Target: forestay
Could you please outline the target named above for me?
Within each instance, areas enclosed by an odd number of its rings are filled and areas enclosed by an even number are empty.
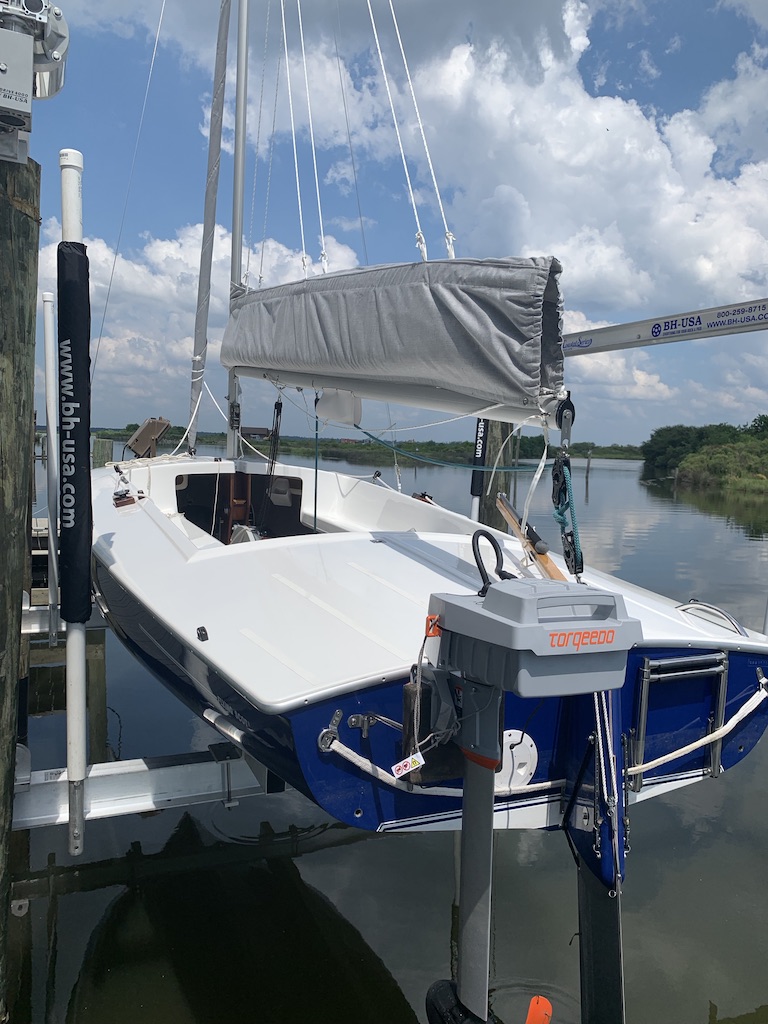
[[[516,422],[541,414],[552,415],[563,392],[563,361],[561,328],[560,263],[551,257],[474,260],[458,259],[381,266],[318,276],[303,281],[242,294],[232,300],[232,314],[223,338],[221,359],[224,366],[250,376],[262,376],[280,385],[347,390],[361,397]]]

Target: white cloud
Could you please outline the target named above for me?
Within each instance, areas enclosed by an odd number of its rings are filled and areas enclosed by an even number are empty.
[[[583,311],[570,308],[565,308],[563,315],[563,334],[576,333],[581,333],[603,327],[611,326],[613,322],[605,320],[600,320],[596,321],[586,316]]]
[[[740,59],[735,80],[712,88],[700,112],[684,110],[660,125],[632,100],[589,95],[578,73],[581,37],[574,37],[571,53],[557,63],[545,45],[539,51],[540,75],[520,71],[499,41],[484,50],[464,44],[422,66],[417,87],[431,124],[461,124],[461,147],[453,145],[455,133],[436,134],[432,149],[440,178],[458,189],[449,209],[463,252],[552,252],[563,259],[567,300],[577,305],[649,316],[656,309],[702,306],[756,295],[768,287],[768,250],[763,160],[743,165],[727,178],[712,169],[713,158],[727,136],[733,141],[737,96],[744,100],[737,125],[756,125],[765,119],[763,71],[755,54]],[[757,130],[749,151],[756,154],[764,136]]]
[[[639,69],[641,78],[650,81],[660,78],[661,73],[655,63],[651,54],[647,49],[643,49],[640,53]]]
[[[586,298],[606,308],[616,308],[616,296],[621,296],[621,305],[636,308],[647,303],[653,294],[654,285],[650,274],[635,265],[616,224],[607,224],[603,231],[590,227],[584,227],[571,237],[560,242],[557,248],[558,257],[564,264],[563,285],[567,302],[572,294],[577,302]]]
[[[719,0],[723,5],[732,8],[742,14],[752,19],[763,28],[768,29],[768,8],[765,3],[765,0]]]
[[[376,226],[376,221],[371,218],[363,217],[361,222],[361,218],[334,217],[327,222],[331,225],[339,227],[341,231],[350,232],[360,232],[361,226],[364,230]]]
[[[150,415],[166,415],[178,424],[186,424],[189,411],[184,399],[189,392],[202,227],[201,223],[181,228],[173,239],[147,237],[142,250],[114,259],[114,251],[101,238],[85,238],[90,270],[92,330],[91,358],[95,360],[93,422],[100,425],[139,421]],[[220,400],[226,390],[224,374],[219,365],[220,343],[227,317],[231,234],[219,226],[214,238],[207,362],[207,377]],[[263,263],[259,248],[250,254],[251,273],[254,279],[262,269],[265,286],[283,283],[302,277],[301,253],[270,239],[265,243]],[[40,291],[56,291],[56,251],[60,228],[54,220],[43,225],[39,270]],[[334,269],[352,268],[358,262],[352,250],[329,235],[325,237],[329,261]],[[36,379],[39,408],[43,408],[42,379]],[[322,272],[318,262],[309,262],[309,274]],[[102,333],[101,326],[111,276],[112,281]],[[210,428],[222,429],[210,412]]]
[[[736,61],[734,77],[715,84],[708,90],[699,114],[702,126],[711,134],[718,147],[716,164],[723,173],[731,174],[743,161],[760,161],[768,159],[768,115],[765,104],[765,97],[768,91],[768,49],[754,45],[750,53],[741,53]]]

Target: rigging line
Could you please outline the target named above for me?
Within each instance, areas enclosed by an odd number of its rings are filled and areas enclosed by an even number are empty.
[[[118,257],[125,220],[141,135],[159,42],[160,34],[167,0],[162,0],[162,4],[150,64],[142,107],[136,137],[124,203],[107,290],[91,373],[91,387],[93,385],[100,346],[103,335],[106,315]]]
[[[609,763],[612,791],[611,789],[611,797],[618,803],[618,786],[616,766],[616,759],[613,748],[612,739],[611,717],[609,714],[607,701],[608,699],[605,691],[600,691],[600,701],[604,724],[606,733],[609,758]]]
[[[533,422],[536,417],[532,416],[524,420],[516,426],[513,425],[511,429],[500,448],[491,471],[491,474],[486,492],[486,497],[490,495],[493,482],[496,471],[508,471],[510,467],[499,467],[499,463],[505,447],[511,438],[516,435],[521,436],[523,427]],[[482,467],[476,467],[480,472],[487,471]],[[544,458],[547,450],[545,441]],[[523,523],[523,530],[525,527],[525,517]],[[539,470],[539,477],[543,468]],[[516,464],[515,469],[518,468]]]
[[[507,435],[500,447],[493,466],[491,474],[488,479],[488,484],[486,492],[486,498],[490,495],[494,480],[495,474],[498,469],[498,465],[504,452],[504,450],[511,437],[513,437],[515,432],[514,426]]]
[[[416,97],[396,15],[393,4],[393,0],[389,0],[389,5],[409,88],[427,162],[431,176],[434,190],[444,227],[444,234],[447,251],[450,259],[455,258],[454,245],[455,237],[449,229],[426,137],[425,132]]]
[[[314,461],[314,496],[313,519],[313,529],[316,534],[317,532],[318,484],[319,478],[319,422],[317,414],[317,406],[319,399],[319,393],[315,390],[315,399],[314,404],[315,408]]]
[[[204,382],[203,386],[208,393],[215,407],[223,418],[228,422],[229,418],[226,412],[220,406],[207,383],[208,382]]]
[[[208,393],[215,407],[223,419],[228,423],[229,419],[228,415],[221,407],[214,396],[206,381],[202,385]],[[240,433],[238,435],[242,444],[251,449],[256,455],[268,462],[268,458],[253,445]]]
[[[541,458],[533,477],[530,483],[523,510],[523,516],[521,522],[521,528],[525,531],[528,520],[530,508],[533,496],[537,488],[545,467],[549,445],[549,431],[545,421],[543,425],[544,443],[544,447]]]
[[[169,455],[176,455],[189,434],[196,421],[203,393],[202,388],[199,392],[195,403],[190,415],[190,419],[182,437],[176,447]],[[202,380],[202,375],[200,379]]]
[[[251,251],[253,244],[253,229],[255,213],[255,205],[262,119],[263,109],[264,89],[266,74],[271,5],[271,0],[268,0],[266,14],[263,57],[262,62],[262,71],[259,100],[259,113],[258,117],[252,192],[249,228],[249,237],[244,278],[246,286],[249,278],[249,271],[251,255]]]
[[[302,254],[302,265],[305,279],[307,276],[307,258],[305,242],[303,215],[298,160],[295,123],[292,96],[291,79],[285,16],[285,0],[280,0],[282,21],[284,49],[291,129],[293,149],[296,186]]]
[[[393,443],[392,447],[395,475],[398,493],[402,491],[402,486],[400,468],[397,459],[397,449],[394,444],[394,433],[393,435]],[[391,421],[391,415],[389,403],[386,403],[387,418]]]
[[[269,155],[268,170],[262,241],[260,254],[259,275],[258,281],[261,287],[263,280],[264,252],[266,241],[268,215],[270,199],[276,125],[281,64],[282,60],[282,54],[278,53],[275,84],[275,93]]]
[[[457,463],[434,459],[409,451],[399,448],[392,444],[362,428],[358,427],[359,431],[371,440],[397,453],[414,461],[461,470],[475,471],[487,473],[493,473],[497,471],[514,472],[530,472],[530,466],[500,466],[496,465],[492,467],[482,466],[476,466],[472,464]]]
[[[427,261],[427,248],[419,219],[417,207],[397,119],[390,87],[373,12],[371,5],[371,0],[367,0],[367,4],[384,83],[390,106],[393,122],[401,157],[411,204],[417,228],[416,243],[423,260]]]
[[[338,35],[334,29],[334,40],[341,95],[342,97],[351,164],[355,189],[362,242],[365,261],[365,265],[369,265],[369,259],[359,192],[356,164],[354,156],[346,95],[338,46]],[[336,0],[336,6],[338,30],[338,34],[341,34],[341,28],[339,0]]]
[[[462,414],[425,424],[405,426],[400,428],[390,422],[387,426],[370,428],[374,431],[379,430],[382,434],[388,432],[394,434],[407,432],[411,433],[420,430],[429,429],[434,427],[456,423],[466,419],[475,418],[475,413],[470,414]],[[308,424],[311,424],[312,413],[310,413],[306,405],[302,406],[298,402],[292,401],[286,391],[283,398],[306,416]],[[346,429],[350,425],[336,422],[330,419],[323,419],[323,424]],[[279,387],[275,378],[268,378],[270,384],[275,387]]]
[[[319,183],[317,161],[310,94],[301,8],[301,0],[297,0],[297,8],[302,58],[308,113],[308,123],[313,166],[319,224],[320,229],[321,251],[320,256],[323,274],[328,271],[328,258],[326,250],[323,218]]]

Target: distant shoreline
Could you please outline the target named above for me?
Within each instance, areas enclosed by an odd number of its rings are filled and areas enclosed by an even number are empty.
[[[422,462],[443,463],[450,465],[469,465],[473,462],[474,441],[453,441],[409,440],[392,444],[384,439],[380,446],[375,440],[361,439],[321,438],[317,444],[317,451],[322,458],[343,460],[352,463],[369,463],[374,453],[386,449],[395,454],[402,465],[417,465]],[[574,442],[570,448],[570,455],[575,458],[643,460],[639,446],[619,445],[598,446],[588,442]],[[316,449],[314,437],[281,437],[279,446],[281,454],[314,457]],[[520,460],[540,458],[543,448],[543,437],[526,435],[521,438],[517,456]],[[94,437],[120,442],[126,442],[134,430],[126,428],[95,428],[92,432]],[[198,445],[224,445],[227,441],[225,432],[199,432],[196,437]],[[179,444],[185,429],[172,426],[163,439],[163,446]],[[508,466],[515,463],[517,443],[510,442],[504,461]],[[269,439],[248,442],[262,454],[269,452]]]

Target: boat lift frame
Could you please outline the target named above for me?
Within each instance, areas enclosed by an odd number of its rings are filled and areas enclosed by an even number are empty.
[[[207,750],[151,757],[91,763],[85,770],[83,821],[221,801],[225,807],[232,807],[248,797],[283,791],[285,785],[263,766],[226,739],[209,745]],[[30,749],[25,745],[17,742],[12,829],[21,830],[69,823],[69,778],[67,766],[33,771]],[[22,611],[22,634],[28,637],[49,637],[51,605],[31,605],[29,595],[25,594]],[[59,619],[58,606],[54,605],[54,634],[61,640],[68,625]],[[108,628],[95,606],[87,630]]]
[[[66,643],[66,689],[67,767],[32,772],[30,750],[18,742],[14,786],[13,829],[26,829],[54,824],[68,824],[70,853],[75,857],[83,852],[85,820],[134,813],[140,813],[219,800],[231,807],[245,797],[284,790],[282,782],[228,741],[211,744],[207,751],[159,757],[87,764],[86,629],[104,627],[104,621],[95,605],[88,623],[69,623],[62,620],[59,600],[58,513],[59,470],[56,396],[58,384],[53,293],[43,293],[47,438],[47,483],[49,498],[48,599],[46,605],[33,605],[31,593],[22,595],[22,636],[47,636],[50,648],[58,647],[62,638]],[[63,238],[82,242],[82,153],[67,148],[60,153]]]

